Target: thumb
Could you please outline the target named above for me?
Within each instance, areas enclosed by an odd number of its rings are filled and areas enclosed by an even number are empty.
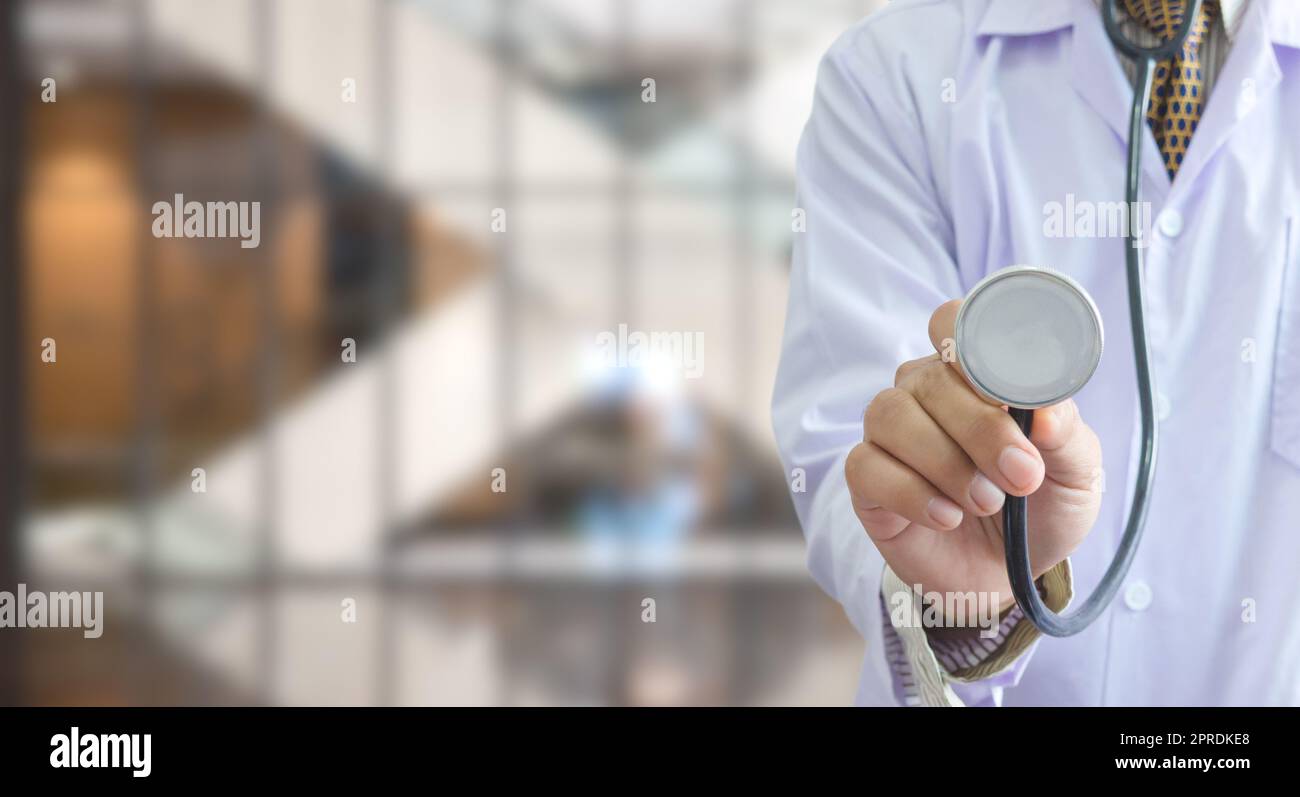
[[[1083,421],[1073,399],[1048,407],[1035,410],[1030,440],[1039,451],[1044,463],[1046,477],[1066,487],[1083,490],[1098,488],[1101,472],[1101,455],[1100,444],[1094,432]]]

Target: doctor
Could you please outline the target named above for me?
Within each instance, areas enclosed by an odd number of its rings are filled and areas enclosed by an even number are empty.
[[[1125,138],[1134,71],[1107,40],[1096,0],[897,0],[839,37],[821,64],[813,109],[798,152],[798,206],[806,212],[806,232],[796,236],[785,339],[773,402],[774,427],[787,473],[803,472],[806,491],[794,493],[814,578],[840,603],[867,645],[856,701],[865,704],[1010,705],[1133,705],[1300,704],[1300,3],[1295,0],[1206,0],[1183,54],[1156,73],[1144,134],[1142,194],[1150,206],[1107,224],[1123,201]],[[1107,352],[1091,382],[1071,401],[1036,412],[1030,438],[969,387],[949,351],[959,299],[986,274],[1016,263],[1046,266],[1071,275],[1095,297],[1107,328]],[[1074,637],[1042,639],[1014,605],[1005,572],[998,511],[1007,495],[1028,495],[1033,565],[1044,600],[1057,611],[1095,584],[1114,553],[1127,511],[1138,425],[1124,270],[1124,246],[1145,246],[1146,306],[1162,446],[1144,540],[1119,596],[1095,624]],[[1189,5],[1179,0],[1121,0],[1125,30],[1139,43],[1158,42]],[[995,595],[1001,612],[991,636],[946,615],[939,597]]]

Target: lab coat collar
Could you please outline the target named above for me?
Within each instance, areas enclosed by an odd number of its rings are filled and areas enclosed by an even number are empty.
[[[976,32],[977,37],[992,36],[1020,36],[1047,33],[1073,25],[1074,17],[1068,0],[1037,0],[1029,4],[1022,0],[992,0],[981,19]]]
[[[1105,32],[1095,0],[1039,0],[1030,4],[1020,0],[992,0],[981,19],[976,33],[977,37],[1041,35],[1072,27],[1073,32],[1069,42],[1071,81],[1081,98],[1101,116],[1122,143],[1126,139],[1132,88],[1122,69],[1119,57]],[[1142,156],[1145,196],[1162,198],[1168,193],[1169,183],[1153,138],[1147,134]]]
[[[1071,81],[1078,94],[1110,127],[1121,147],[1127,139],[1133,88],[1123,69],[1120,58],[1106,33],[1099,13],[1093,0],[1079,0],[1071,9],[1073,30],[1069,43]],[[1144,180],[1142,188],[1144,196],[1157,201],[1168,195],[1170,184],[1154,139],[1144,125],[1142,163]]]
[[[1294,48],[1300,48],[1300,3],[1295,0],[1251,0],[1250,5],[1254,6],[1263,2],[1267,7],[1264,11],[1267,17],[1267,25],[1269,37],[1273,43]]]
[[[1282,78],[1282,71],[1273,44],[1287,44],[1278,38],[1289,33],[1286,27],[1288,16],[1293,22],[1298,16],[1282,6],[1300,5],[1288,0],[1273,2],[1269,8],[1257,0],[1246,9],[1237,40],[1219,76],[1175,182],[1175,189],[1192,182],[1233,132],[1257,107],[1262,99],[1278,85]]]
[[[1233,49],[1227,61],[1185,161],[1179,171],[1179,185],[1189,185],[1238,124],[1281,79],[1281,72],[1272,43],[1287,46],[1300,46],[1300,0],[1252,0],[1245,5]],[[1031,5],[1020,0],[993,0],[980,23],[977,36],[1022,36],[1047,33],[1069,27],[1073,29],[1069,44],[1072,83],[1082,99],[1103,118],[1122,143],[1127,136],[1132,87],[1107,36],[1094,0],[1045,0]],[[1162,200],[1171,190],[1154,137],[1144,128],[1143,155],[1144,195]],[[1250,87],[1235,96],[1229,96],[1224,87]]]
[[[1097,14],[1098,0],[1036,0],[1032,3],[1026,3],[1022,0],[992,0],[980,20],[976,35],[981,37],[994,36],[1023,36],[1047,33],[1074,26],[1080,4],[1089,13]],[[1269,37],[1276,44],[1300,49],[1300,3],[1295,0],[1227,0],[1225,7],[1226,20],[1231,40],[1236,41],[1245,17],[1259,9],[1266,14]]]

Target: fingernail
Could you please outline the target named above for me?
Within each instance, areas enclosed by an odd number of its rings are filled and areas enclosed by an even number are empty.
[[[948,529],[956,527],[962,520],[963,514],[961,508],[947,498],[939,496],[931,499],[927,506],[927,513],[939,529]]]
[[[981,473],[977,473],[971,484],[969,492],[972,500],[982,510],[986,512],[993,512],[1001,507],[1005,499],[1005,493]]]
[[[1037,476],[1039,467],[1036,459],[1019,447],[1012,445],[1004,449],[998,460],[998,466],[1003,476],[1016,487],[1024,489],[1030,487]]]

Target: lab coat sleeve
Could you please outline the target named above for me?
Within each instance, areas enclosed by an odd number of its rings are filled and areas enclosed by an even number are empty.
[[[899,364],[934,352],[928,337],[928,319],[937,305],[964,294],[955,261],[952,228],[934,188],[925,132],[921,129],[903,69],[885,63],[866,28],[861,27],[839,39],[819,67],[813,110],[801,138],[797,158],[797,211],[803,210],[806,230],[795,234],[789,301],[781,357],[773,400],[773,426],[807,544],[807,564],[817,584],[842,605],[869,648],[859,700],[887,702],[894,691],[884,645],[880,601],[883,560],[855,516],[842,472],[847,452],[863,438],[863,412],[871,397],[892,384]]]
[[[1042,634],[1024,617],[1018,606],[1001,617],[996,629],[950,629],[936,637],[924,628],[921,603],[909,585],[904,584],[886,565],[882,585],[882,622],[886,652],[892,671],[895,700],[904,705],[1001,707],[1005,688],[1015,686],[1020,682]],[[1067,558],[1038,579],[1039,593],[1052,611],[1062,612],[1073,597],[1070,562]]]

